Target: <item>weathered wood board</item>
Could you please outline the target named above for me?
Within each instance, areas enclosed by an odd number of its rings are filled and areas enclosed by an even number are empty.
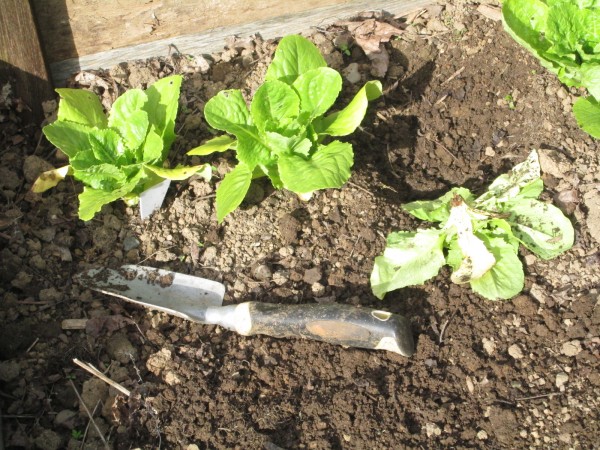
[[[271,0],[124,0],[32,0],[38,21],[46,53],[50,62],[54,62],[101,52],[183,35],[195,34],[220,27],[227,27],[269,19],[287,14],[291,15],[319,8],[348,2],[344,0],[313,0],[293,1]]]
[[[43,113],[40,102],[52,98],[53,94],[37,33],[33,15],[28,1],[22,0],[1,0],[0,11],[0,85],[4,84],[7,80],[12,79],[15,83],[12,87],[16,95],[21,98],[30,109],[24,115],[36,121],[43,119]]]
[[[306,31],[313,26],[324,25],[353,15],[360,11],[375,10],[385,10],[392,13],[403,13],[432,4],[433,0],[318,0],[288,1],[276,0],[248,0],[244,1],[220,0],[32,0],[39,25],[42,41],[55,84],[60,85],[73,73],[79,70],[109,67],[121,62],[166,55],[175,48],[184,54],[203,54],[221,50],[227,37],[234,35],[248,36],[259,32],[265,39]]]

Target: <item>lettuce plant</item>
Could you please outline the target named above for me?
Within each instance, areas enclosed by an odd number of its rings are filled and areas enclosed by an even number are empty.
[[[448,264],[452,270],[451,280],[455,283],[468,283],[475,292],[490,300],[508,299],[518,294],[524,287],[524,272],[518,253],[520,243],[542,259],[550,259],[571,248],[574,238],[573,226],[558,208],[537,199],[543,189],[537,152],[533,151],[524,162],[515,166],[512,171],[497,178],[483,195],[476,198],[468,189],[457,187],[434,201],[416,201],[403,206],[404,210],[421,219],[442,224],[438,228],[420,229],[415,232],[400,231],[391,233],[387,238],[387,245],[382,256],[376,257],[371,278],[372,291],[381,299],[389,291],[411,285],[421,284],[436,275],[444,264]]]
[[[158,81],[145,90],[131,89],[119,97],[114,103],[107,117],[104,112],[98,97],[89,91],[78,89],[56,89],[60,96],[57,121],[44,127],[43,132],[49,141],[69,157],[69,165],[42,174],[31,189],[35,192],[42,192],[54,186],[69,174],[85,184],[83,191],[79,196],[79,217],[83,220],[90,220],[106,204],[121,198],[132,204],[136,204],[140,193],[166,179],[183,180],[198,172],[206,178],[210,178],[212,169],[207,165],[188,167],[165,168],[164,164],[176,135],[174,129],[182,77],[176,74]]]
[[[557,75],[561,82],[568,86],[585,87],[592,96],[585,98],[581,97],[573,104],[573,111],[580,127],[596,138],[600,138],[600,61],[600,2],[596,0],[505,0],[502,7],[504,28],[513,38],[538,58],[541,64]]]
[[[192,155],[204,155],[230,149],[234,149],[239,163],[223,179],[216,192],[217,217],[219,222],[241,204],[254,178],[267,176],[275,188],[284,188],[294,192],[307,200],[315,190],[341,187],[349,178],[353,160],[353,145],[336,140],[326,141],[327,136],[344,136],[352,133],[360,124],[366,113],[368,102],[379,97],[382,93],[380,81],[369,81],[359,91],[350,103],[342,110],[326,115],[342,88],[342,78],[336,70],[329,68],[316,46],[302,36],[290,35],[281,39],[265,77],[265,81],[256,91],[248,108],[240,90],[223,90],[206,103],[204,111],[206,120],[210,126],[227,134],[215,138],[188,153]]]

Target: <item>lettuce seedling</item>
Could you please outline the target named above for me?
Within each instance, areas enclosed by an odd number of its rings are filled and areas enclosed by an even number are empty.
[[[209,180],[212,169],[207,165],[165,168],[164,164],[176,135],[174,129],[182,77],[175,75],[158,81],[145,90],[131,89],[119,97],[114,103],[107,117],[104,112],[98,97],[89,91],[78,89],[56,89],[60,96],[57,120],[43,128],[43,132],[49,141],[69,157],[69,165],[43,173],[31,188],[35,192],[42,192],[54,186],[68,175],[84,183],[84,190],[79,196],[79,217],[87,222],[106,204],[122,198],[130,204],[136,204],[142,192],[166,179],[183,180],[197,173]]]
[[[382,256],[376,257],[371,278],[372,291],[380,299],[388,292],[406,286],[421,284],[436,275],[444,264],[448,264],[452,270],[451,280],[455,283],[468,283],[475,292],[490,300],[509,299],[518,294],[524,287],[524,272],[518,253],[520,243],[542,259],[550,259],[572,247],[574,238],[573,226],[558,208],[537,199],[543,190],[543,185],[537,152],[533,151],[524,162],[515,166],[512,171],[497,178],[483,195],[476,198],[468,189],[457,187],[434,201],[416,201],[404,205],[402,209],[421,219],[442,224],[437,228],[419,229],[415,232],[400,231],[391,233],[387,238],[387,245]]]
[[[241,204],[254,178],[267,176],[276,189],[285,188],[298,194],[305,199],[310,198],[312,192],[320,189],[341,187],[349,178],[353,160],[353,145],[336,140],[326,143],[326,136],[348,136],[359,126],[366,113],[368,102],[377,98],[383,93],[380,81],[368,81],[344,109],[325,115],[337,98],[342,86],[342,77],[336,70],[329,68],[316,46],[300,35],[289,35],[281,40],[266,74],[265,81],[257,90],[248,108],[240,90],[223,90],[206,103],[204,111],[209,126],[229,134],[215,137],[187,154],[202,155],[234,149],[239,163],[224,178],[216,192],[217,218],[219,222]]]
[[[596,0],[505,0],[502,5],[503,21],[506,31],[520,44],[537,57],[542,65],[557,75],[561,82],[568,86],[585,87],[592,96],[587,98],[580,97],[573,105],[573,112],[581,128],[596,138],[600,138],[600,61],[600,3]]]

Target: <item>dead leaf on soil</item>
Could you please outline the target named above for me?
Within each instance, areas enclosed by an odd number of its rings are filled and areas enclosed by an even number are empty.
[[[389,55],[382,43],[389,42],[392,37],[401,35],[403,32],[402,26],[398,23],[390,23],[381,21],[374,17],[359,21],[345,21],[336,23],[336,25],[347,29],[353,36],[355,41],[362,49],[366,55],[371,61],[371,75],[378,77],[384,77],[387,72],[389,64]]]
[[[502,12],[500,8],[495,6],[487,5],[478,5],[477,11],[484,16],[489,19],[496,21],[502,21]]]
[[[108,111],[119,95],[119,88],[115,80],[109,75],[104,75],[101,70],[97,71],[82,71],[75,74],[68,80],[67,85],[71,88],[81,88],[90,90],[99,95],[102,105]]]

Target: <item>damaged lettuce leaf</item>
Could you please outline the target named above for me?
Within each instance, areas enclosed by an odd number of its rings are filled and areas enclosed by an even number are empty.
[[[197,174],[208,180],[211,176],[210,165],[163,167],[176,136],[174,130],[182,76],[174,75],[159,80],[145,90],[133,89],[126,92],[115,101],[108,115],[104,113],[100,100],[94,93],[80,89],[56,89],[61,98],[56,121],[44,127],[42,131],[49,141],[69,157],[69,165],[42,173],[31,188],[33,192],[43,192],[55,186],[69,174],[84,184],[83,192],[79,196],[79,217],[85,221],[91,220],[103,205],[121,199],[131,204],[137,203],[140,193],[166,179],[181,180]]]
[[[272,62],[267,70],[264,83],[257,89],[248,108],[241,91],[236,89],[222,91],[205,103],[204,114],[210,127],[228,133],[212,139],[187,153],[191,155],[203,155],[233,149],[239,164],[226,175],[217,189],[216,208],[219,223],[242,203],[253,179],[266,176],[277,189],[284,188],[296,193],[302,200],[309,200],[314,191],[327,188],[339,188],[350,178],[354,155],[351,143],[328,139],[332,136],[345,136],[354,132],[365,116],[369,102],[382,96],[382,84],[376,80],[367,82],[358,92],[350,103],[341,110],[328,114],[342,88],[342,77],[336,70],[329,68],[317,47],[304,37],[297,35],[283,37],[278,46]]]
[[[415,232],[394,232],[389,235],[383,255],[376,258],[371,276],[371,286],[374,294],[381,299],[389,291],[403,287],[420,284],[435,276],[445,263],[452,269],[451,281],[458,284],[469,283],[472,289],[483,297],[491,300],[510,299],[522,291],[524,284],[524,270],[517,253],[521,244],[543,259],[551,259],[571,248],[574,240],[574,228],[569,220],[556,206],[537,200],[543,189],[543,185],[537,151],[532,151],[528,158],[509,172],[496,178],[485,193],[476,198],[466,188],[455,188],[436,200],[411,202],[403,206],[404,210],[423,220],[440,223],[439,227]]]

